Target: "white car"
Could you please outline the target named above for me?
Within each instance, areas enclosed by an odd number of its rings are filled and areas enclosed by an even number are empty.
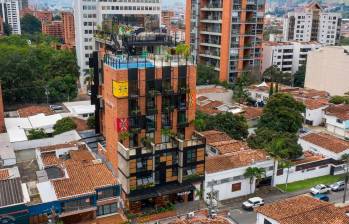
[[[310,191],[313,195],[320,194],[325,194],[330,192],[331,190],[332,189],[328,186],[323,184],[319,184],[310,189]]]
[[[264,200],[262,198],[258,197],[253,197],[242,203],[242,208],[246,210],[252,210],[257,207],[265,205],[264,204]]]

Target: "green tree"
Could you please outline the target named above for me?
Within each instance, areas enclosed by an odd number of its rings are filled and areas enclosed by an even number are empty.
[[[301,146],[297,143],[297,136],[292,134],[286,133],[285,133],[281,135],[273,138],[271,142],[269,143],[265,149],[268,154],[274,159],[273,180],[273,185],[274,187],[275,175],[278,168],[278,163],[281,161],[287,161],[298,158],[303,154]]]
[[[240,77],[238,77],[234,86],[233,91],[233,99],[239,103],[241,104],[247,101],[247,100],[249,96],[249,92],[248,92],[247,88],[249,84],[248,74],[247,73],[243,73]]]
[[[24,35],[20,36],[16,35],[0,37],[0,79],[2,83],[4,100],[5,104],[26,103],[41,103],[46,102],[45,90],[49,89],[49,100],[53,102],[56,101],[65,101],[69,99],[73,99],[76,95],[77,91],[77,87],[76,83],[78,79],[79,71],[76,61],[75,55],[70,51],[52,49],[51,44],[54,39],[48,37],[40,34],[34,34],[32,35]]]
[[[276,137],[280,135],[280,133],[274,130],[269,129],[264,127],[262,127],[255,130],[255,134],[250,135],[247,140],[248,146],[254,149],[265,149],[272,140]]]
[[[296,101],[291,95],[282,93],[278,93],[269,98],[268,102],[264,109],[260,120],[257,127],[262,128],[262,127],[279,132],[285,132],[296,133],[302,127],[303,119],[301,113],[305,112],[305,107],[303,103]]]
[[[265,177],[266,172],[264,168],[252,167],[248,167],[245,172],[244,175],[244,177],[249,179],[250,188],[250,192],[252,195],[252,186],[255,181],[256,181],[256,183],[255,185],[257,186],[258,181],[263,178]]]
[[[302,65],[299,69],[294,75],[294,83],[293,83],[295,87],[299,87],[303,88],[304,86],[305,81],[306,67],[306,63]]]
[[[3,31],[6,36],[7,36],[11,35],[12,31],[12,29],[10,25],[9,24],[4,22],[3,25]]]
[[[27,14],[22,17],[20,23],[21,21],[21,29],[24,34],[27,34],[40,33],[41,31],[42,26],[41,21],[34,16],[29,14]]]
[[[28,131],[28,135],[27,136],[29,140],[33,140],[38,139],[47,138],[48,136],[47,132],[46,134],[44,130],[45,129],[40,128],[42,129],[32,129]]]
[[[231,137],[234,139],[240,140],[245,139],[248,135],[248,127],[246,119],[243,116],[239,115],[235,115],[229,112],[225,112],[227,113],[222,113],[215,116],[210,117],[210,118],[207,122],[206,127],[209,131],[215,129],[226,133]]]
[[[186,44],[180,44],[178,45],[177,45],[175,50],[177,55],[181,55],[187,59],[188,59],[188,58],[190,55],[190,46]]]
[[[329,102],[335,104],[341,104],[346,103],[344,104],[349,104],[349,96],[335,96],[331,97],[331,98]]]
[[[269,90],[269,97],[273,95],[274,93],[274,84],[275,83],[271,82]]]
[[[57,121],[53,128],[54,132],[55,135],[59,134],[76,129],[76,125],[73,119],[69,117],[67,117],[62,119],[61,119]]]
[[[95,127],[96,119],[95,121],[95,116],[90,116],[87,120],[87,125],[90,129],[94,129]]]
[[[197,85],[217,84],[219,83],[218,78],[218,72],[214,70],[214,68],[210,66],[201,64],[198,64],[197,67]]]
[[[268,82],[275,82],[286,85],[291,85],[292,83],[292,77],[291,73],[285,73],[281,71],[280,70],[276,65],[273,65],[265,70],[263,73],[263,79]]]
[[[342,36],[340,40],[340,45],[345,46],[349,45],[349,37],[346,37]]]

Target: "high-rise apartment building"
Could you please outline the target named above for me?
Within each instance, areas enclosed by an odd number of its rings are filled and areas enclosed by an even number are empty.
[[[62,21],[58,21],[54,20],[56,21],[46,22],[42,23],[42,33],[47,34],[47,35],[55,37],[61,40],[63,39],[63,23]]]
[[[155,29],[159,29],[161,16],[161,0],[151,0],[153,1],[145,0],[134,1],[122,0],[115,1],[103,0],[98,1],[96,0],[74,0],[74,7],[75,33],[76,51],[77,59],[81,74],[84,75],[89,68],[89,58],[94,50],[94,43],[93,32],[97,29],[97,25],[101,25],[104,20],[113,20],[121,22],[122,21],[128,24],[137,25],[144,28],[149,31]]]
[[[262,51],[263,20],[264,16],[265,0],[187,0],[186,15],[186,43],[191,45],[192,54],[197,58],[198,63],[213,66],[219,73],[219,81],[232,81],[244,71],[259,71],[261,63]]]
[[[100,150],[106,157],[121,183],[126,206],[132,213],[138,213],[149,207],[155,208],[164,207],[170,203],[191,201],[197,199],[196,190],[201,188],[204,173],[205,159],[205,140],[201,134],[194,132],[194,124],[196,105],[196,67],[192,60],[182,56],[163,54],[169,51],[168,46],[173,47],[176,41],[167,34],[132,31],[129,37],[114,37],[125,27],[121,25],[111,36],[105,36],[108,32],[100,31],[103,38],[96,37],[97,42],[96,46],[99,51],[94,53],[90,62],[94,69],[94,83],[91,90],[91,98],[96,107],[96,132],[100,131],[106,140],[105,146],[99,146]],[[133,55],[141,52],[140,56]]]
[[[277,66],[282,72],[294,74],[298,71],[300,67],[306,63],[308,53],[314,50],[319,49],[322,45],[316,42],[264,42],[263,45],[263,56],[262,69],[262,73],[272,65]]]
[[[336,45],[340,42],[341,22],[341,13],[334,13],[324,12],[324,11],[319,4],[315,2],[311,2],[301,11],[289,12],[284,19],[283,34],[285,41],[316,41],[322,44],[329,45]]]
[[[75,46],[75,31],[74,20],[74,16],[72,12],[63,12],[61,13],[63,25],[63,31],[64,43],[70,46]]]
[[[19,4],[18,0],[0,0],[0,17],[2,17],[4,23],[8,23],[11,28],[12,32],[12,34],[21,34],[20,18],[19,13]]]

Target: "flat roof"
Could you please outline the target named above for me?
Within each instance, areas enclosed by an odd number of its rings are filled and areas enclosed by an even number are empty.
[[[36,115],[28,117],[29,120],[32,126],[32,128],[38,128],[53,127],[56,123],[59,120],[63,118],[60,114],[56,114],[45,116],[45,114],[41,113]]]
[[[91,104],[91,101],[76,101],[72,102],[66,102],[62,104],[71,112],[71,113],[80,115],[81,114],[90,114],[95,112],[95,106]]]
[[[57,197],[53,186],[51,182],[52,181],[45,181],[47,182],[43,182],[39,183],[36,185],[40,195],[40,198],[43,203],[55,201],[57,200]]]

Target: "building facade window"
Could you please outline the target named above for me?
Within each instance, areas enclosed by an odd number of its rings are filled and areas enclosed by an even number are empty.
[[[117,211],[117,204],[115,203],[113,204],[111,204],[98,206],[97,215],[98,216],[106,215],[114,213],[118,212]]]
[[[232,184],[232,186],[231,191],[234,192],[242,190],[241,189],[241,181],[240,183],[236,183]]]

